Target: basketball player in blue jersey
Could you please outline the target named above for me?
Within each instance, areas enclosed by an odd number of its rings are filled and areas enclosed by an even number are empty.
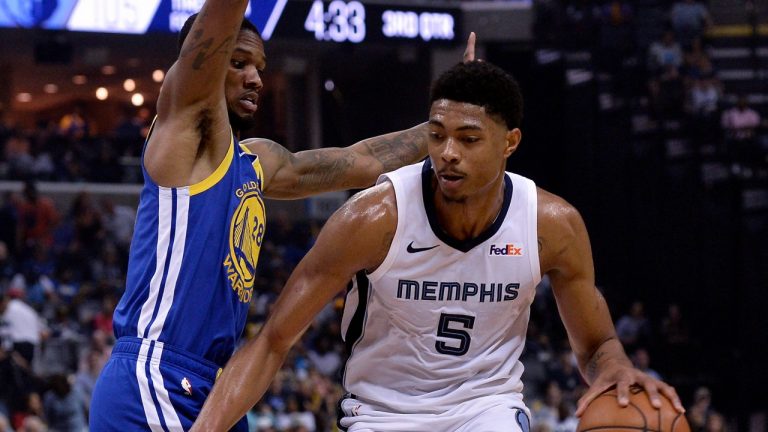
[[[254,119],[262,83],[260,76],[266,65],[263,42],[256,28],[243,17],[249,0],[206,0],[199,14],[184,26],[179,57],[168,72],[157,102],[157,116],[145,144],[142,161],[144,181],[129,259],[126,291],[114,313],[116,346],[94,389],[90,413],[90,428],[96,431],[180,431],[190,429],[220,370],[229,359],[242,332],[253,292],[259,253],[266,227],[264,198],[298,198],[326,191],[370,186],[380,174],[418,160],[426,154],[426,126],[369,139],[344,149],[328,148],[292,154],[278,144],[264,139],[238,140],[239,131]],[[237,426],[237,430],[248,430],[244,419]]]
[[[382,175],[377,186],[357,194],[329,219],[311,250],[294,271],[260,334],[238,351],[225,368],[192,431],[225,431],[262,396],[290,349],[326,303],[353,280],[346,301],[341,331],[351,354],[344,370],[343,384],[348,394],[341,402],[340,426],[351,432],[390,431],[529,431],[528,411],[522,399],[522,353],[535,287],[543,275],[549,275],[562,319],[584,378],[592,386],[579,402],[577,415],[599,394],[614,384],[618,389],[618,404],[627,406],[629,386],[636,383],[646,388],[653,406],[660,407],[660,397],[668,397],[679,411],[684,410],[673,388],[633,368],[616,336],[605,300],[596,288],[589,240],[584,223],[574,207],[521,176],[505,171],[506,161],[521,141],[522,96],[514,79],[498,67],[481,61],[458,65],[440,77],[433,87],[429,127],[429,160]]]

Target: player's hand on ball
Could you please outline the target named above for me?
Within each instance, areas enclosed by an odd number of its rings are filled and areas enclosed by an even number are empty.
[[[579,418],[592,401],[611,387],[616,386],[617,399],[619,406],[626,407],[629,403],[630,386],[635,384],[644,388],[652,406],[658,409],[661,405],[661,396],[669,399],[677,411],[681,413],[685,411],[675,389],[671,386],[644,373],[637,369],[623,364],[615,364],[605,367],[586,393],[579,399],[576,414]]]

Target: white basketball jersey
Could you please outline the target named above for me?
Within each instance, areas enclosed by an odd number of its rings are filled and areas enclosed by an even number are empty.
[[[354,397],[398,413],[441,413],[459,404],[486,396],[507,396],[522,409],[522,363],[518,360],[524,347],[530,308],[540,276],[537,236],[537,191],[532,180],[507,172],[502,209],[493,224],[476,239],[459,241],[450,237],[439,228],[431,190],[432,163],[428,160],[384,175],[378,181],[390,181],[394,187],[398,216],[396,232],[388,253],[380,267],[370,274],[358,273],[347,296],[342,325],[342,335],[351,353],[344,371],[344,387]]]

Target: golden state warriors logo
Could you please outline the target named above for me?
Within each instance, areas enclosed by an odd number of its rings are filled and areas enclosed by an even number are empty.
[[[251,300],[256,273],[256,268],[265,230],[265,209],[263,200],[261,196],[257,182],[251,181],[235,191],[240,202],[232,217],[229,238],[229,252],[223,264],[226,269],[231,288],[236,294],[240,302],[247,303]]]

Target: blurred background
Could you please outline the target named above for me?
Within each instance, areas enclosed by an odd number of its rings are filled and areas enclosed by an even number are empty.
[[[591,235],[598,286],[608,300],[620,338],[637,366],[677,386],[694,431],[768,431],[768,318],[768,0],[500,0],[496,1],[252,0],[248,14],[264,34],[268,61],[256,127],[244,135],[272,138],[294,151],[327,146],[346,146],[364,138],[413,126],[427,119],[430,80],[460,60],[469,31],[478,33],[478,56],[501,66],[521,81],[525,100],[522,144],[507,168],[534,179],[542,187],[562,196],[580,209]],[[0,431],[85,430],[90,393],[113,343],[111,315],[122,291],[141,178],[139,157],[165,73],[176,57],[176,31],[203,0],[0,0],[0,387]],[[338,333],[342,296],[318,318],[249,419],[253,431],[333,431],[345,352]],[[525,355],[525,393],[535,431],[575,431],[574,405],[584,388],[546,279],[534,302]],[[293,202],[268,202],[269,225],[246,336],[255,334],[288,275],[310,246],[326,218],[349,196],[346,192]]]

